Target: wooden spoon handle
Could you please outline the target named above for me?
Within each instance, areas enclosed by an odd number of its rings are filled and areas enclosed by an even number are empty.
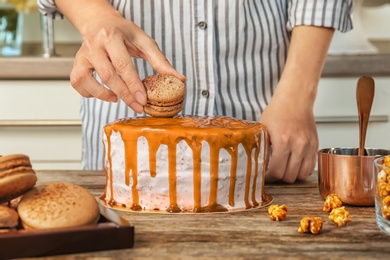
[[[365,152],[365,143],[368,124],[375,91],[375,84],[373,78],[368,76],[364,76],[359,78],[357,85],[356,94],[359,122],[359,149],[358,156],[364,156]]]

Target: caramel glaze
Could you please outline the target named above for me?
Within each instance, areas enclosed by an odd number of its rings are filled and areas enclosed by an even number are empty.
[[[220,149],[226,149],[231,156],[230,182],[228,204],[234,208],[234,197],[238,151],[238,146],[241,142],[248,156],[244,199],[247,209],[259,206],[261,202],[256,201],[256,181],[259,176],[258,162],[262,142],[265,142],[264,157],[264,166],[262,170],[262,188],[264,184],[265,169],[268,163],[268,136],[264,127],[256,122],[244,121],[222,116],[183,116],[173,118],[155,118],[147,117],[120,119],[104,127],[104,131],[107,138],[107,144],[105,153],[109,162],[109,168],[105,167],[106,175],[106,187],[101,199],[113,207],[118,206],[113,197],[113,188],[111,148],[111,131],[120,132],[125,146],[125,179],[126,185],[130,185],[130,171],[132,179],[132,202],[131,211],[141,211],[142,207],[139,203],[139,197],[137,187],[137,157],[132,155],[137,154],[137,141],[139,137],[144,136],[148,142],[149,150],[150,176],[154,178],[157,174],[156,169],[156,154],[161,144],[165,144],[168,148],[169,193],[170,205],[165,211],[175,213],[182,211],[177,204],[176,179],[176,146],[183,139],[193,151],[193,175],[194,205],[193,212],[223,212],[228,210],[217,202],[218,182],[218,161]],[[207,141],[210,147],[210,193],[207,206],[201,207],[201,150],[203,141]],[[250,188],[250,180],[252,172],[252,165],[256,166],[252,190],[252,194],[249,194]],[[255,164],[251,162],[253,149]],[[110,194],[106,194],[108,185],[110,185]],[[261,140],[264,132],[265,140]]]

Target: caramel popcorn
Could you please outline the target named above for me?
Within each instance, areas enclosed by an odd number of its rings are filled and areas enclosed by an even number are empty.
[[[390,195],[390,183],[387,183],[383,181],[380,181],[378,184],[378,190],[379,194],[381,197],[385,197],[389,195]]]
[[[390,168],[383,168],[378,174],[377,192],[380,197],[382,203],[381,208],[382,213],[383,217],[389,220],[390,220]],[[390,156],[385,156],[384,160],[382,165],[385,167],[390,167]]]
[[[384,168],[383,170],[381,170],[378,174],[378,182],[381,183],[386,182],[387,180],[387,170],[386,172]]]
[[[324,204],[323,211],[327,212],[331,212],[334,209],[342,206],[342,202],[339,196],[335,194],[329,194],[326,198]]]
[[[276,204],[272,204],[268,209],[268,213],[270,214],[270,219],[274,221],[281,221],[285,220],[287,215],[287,211],[288,209],[286,205],[284,204],[280,206]]]
[[[346,207],[340,207],[332,210],[329,216],[329,219],[334,222],[340,227],[346,225],[346,223],[351,222],[351,221],[349,218],[349,212],[344,208]]]
[[[383,217],[387,219],[388,220],[390,220],[390,196],[386,196],[382,201],[382,205],[381,210],[382,208],[382,213]]]
[[[299,233],[307,233],[318,234],[322,228],[323,222],[321,217],[303,217],[300,222],[300,226],[298,230]]]
[[[384,159],[383,166],[390,167],[390,156],[386,156]]]

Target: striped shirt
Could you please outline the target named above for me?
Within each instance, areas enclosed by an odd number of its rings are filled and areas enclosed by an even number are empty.
[[[353,0],[147,0],[109,0],[113,7],[120,11],[125,18],[133,21],[155,40],[174,68],[188,78],[185,106],[181,114],[212,115],[225,115],[237,118],[258,121],[262,112],[270,100],[282,72],[286,59],[292,28],[299,25],[308,25],[330,27],[343,32],[350,30],[352,26],[350,14]],[[116,119],[137,115],[122,102],[110,103],[93,98],[84,98],[81,105],[83,140],[83,169],[103,169],[103,152],[102,138],[104,125]],[[38,0],[40,10],[43,14],[58,18],[63,16],[56,8],[54,0]],[[149,64],[141,59],[135,59],[134,62],[141,79],[155,73]]]

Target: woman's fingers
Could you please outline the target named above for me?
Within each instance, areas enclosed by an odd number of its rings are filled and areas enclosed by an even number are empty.
[[[119,35],[115,35],[105,46],[105,50],[110,61],[117,76],[112,83],[106,82],[102,79],[116,94],[130,106],[132,106],[131,102],[137,102],[139,106],[144,106],[147,100],[146,96],[146,92],[142,82],[134,65],[132,61],[132,57],[128,51],[123,38]],[[118,86],[113,84],[118,83]],[[121,81],[119,85],[118,80]]]
[[[99,38],[84,42],[76,56],[74,66],[71,75],[71,84],[83,97],[95,97],[105,101],[116,102],[118,98],[122,99],[125,103],[138,113],[142,113],[146,100],[146,96],[144,88],[125,46],[121,40],[118,41],[118,37],[113,36],[109,41],[102,41]],[[94,70],[105,85],[101,85],[93,76]]]
[[[311,145],[307,139],[301,139],[300,141],[296,140],[289,142],[283,143],[279,142],[273,143],[272,147],[276,147],[272,151],[272,155],[267,173],[266,180],[268,182],[282,181],[288,183],[292,183],[298,180],[305,180],[313,171],[315,167],[316,161],[316,146]]]
[[[85,39],[80,49],[75,58],[74,66],[71,75],[71,84],[79,93],[85,97],[95,97],[103,100],[112,102],[120,98],[137,113],[142,113],[147,101],[146,93],[145,89],[131,58],[143,58],[160,74],[165,74],[174,76],[185,82],[186,78],[175,70],[169,63],[164,55],[160,50],[154,40],[133,23],[125,20],[121,20],[114,26],[108,25],[89,38]],[[92,77],[95,71],[105,86],[103,86]]]
[[[163,54],[158,48],[156,44],[155,48],[151,49],[151,52],[149,52],[146,58],[150,65],[155,69],[158,74],[161,74],[173,76],[179,79],[183,82],[187,80],[185,76],[181,74],[172,67],[172,66]]]
[[[96,97],[102,100],[110,102],[117,102],[117,97],[115,93],[101,85],[94,77],[93,74],[94,69],[92,65],[88,60],[84,59],[79,56],[78,59],[76,54],[75,62],[70,76],[70,82],[74,89],[80,93],[84,97]]]

